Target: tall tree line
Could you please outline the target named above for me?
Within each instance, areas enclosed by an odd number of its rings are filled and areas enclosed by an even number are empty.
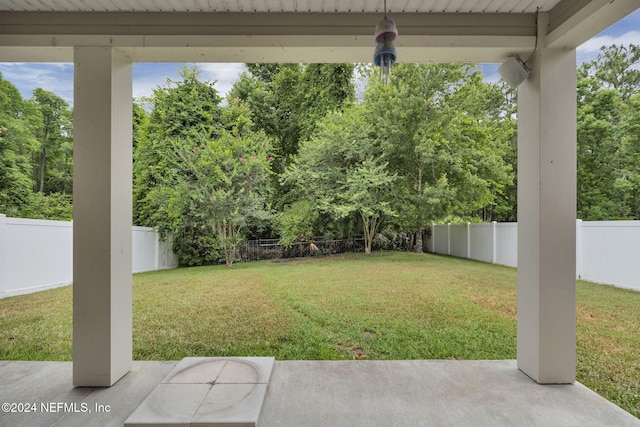
[[[349,237],[364,234],[367,252],[376,244],[419,249],[432,221],[516,221],[517,213],[516,91],[501,83],[486,83],[478,67],[458,64],[395,64],[390,84],[381,84],[372,66],[347,64],[249,64],[224,100],[211,82],[202,81],[196,67],[185,67],[179,79],[156,89],[143,107],[134,102],[134,222],[174,233],[176,249],[184,265],[234,261],[237,243],[247,237],[277,237],[287,244],[317,236]],[[578,68],[578,217],[585,220],[614,219],[640,219],[640,47],[632,45],[603,48],[598,58]],[[72,146],[71,110],[58,96],[37,88],[30,99],[22,99],[15,86],[0,77],[0,211],[15,216],[71,218]],[[356,97],[356,81],[362,90]]]

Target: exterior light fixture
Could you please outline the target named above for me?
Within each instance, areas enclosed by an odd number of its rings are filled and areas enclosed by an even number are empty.
[[[384,19],[380,20],[376,26],[375,31],[375,38],[376,46],[373,57],[373,61],[376,66],[380,67],[380,80],[388,84],[391,66],[396,62],[397,56],[396,50],[393,41],[397,38],[398,32],[395,22],[386,16],[386,0],[384,3],[385,15]]]
[[[499,67],[497,71],[506,82],[512,87],[517,87],[529,77],[531,72],[527,66],[516,56],[511,56]]]

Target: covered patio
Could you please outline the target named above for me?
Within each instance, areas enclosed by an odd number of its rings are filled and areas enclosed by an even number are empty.
[[[424,426],[471,426],[475,427],[518,426],[529,427],[640,426],[639,420],[581,384],[557,385],[539,385],[517,369],[515,361],[495,361],[410,360],[406,361],[276,361],[258,423],[259,427],[324,427],[383,426],[403,427]],[[1,424],[16,427],[90,427],[121,426],[158,384],[168,375],[177,362],[165,361],[150,362],[134,361],[130,373],[110,388],[72,387],[72,362],[0,362],[0,402],[38,402],[38,411],[34,413],[0,413]],[[189,425],[186,421],[180,424],[175,419],[185,415],[174,410],[173,425]],[[50,412],[40,410],[40,403],[53,406]],[[67,404],[66,410],[58,402]]]
[[[259,425],[403,425],[429,424],[546,425],[554,418],[561,425],[639,425],[638,421],[575,382],[576,358],[575,242],[576,194],[576,47],[639,7],[637,0],[456,0],[386,0],[387,15],[396,21],[400,32],[396,44],[401,62],[503,62],[515,54],[526,60],[532,75],[518,87],[518,321],[516,362],[446,362],[430,361],[360,362],[276,362]],[[0,362],[3,401],[87,399],[92,395],[112,395],[121,417],[98,423],[119,425],[173,366],[170,362],[132,362],[131,220],[132,204],[132,62],[370,62],[374,46],[373,27],[385,14],[383,1],[298,0],[236,1],[198,0],[109,0],[0,0],[0,62],[74,62],[74,230],[73,363],[46,363]],[[72,425],[82,414],[64,414],[59,425]],[[11,424],[38,425],[24,413]],[[335,388],[323,388],[337,372]],[[339,409],[351,401],[352,416]]]

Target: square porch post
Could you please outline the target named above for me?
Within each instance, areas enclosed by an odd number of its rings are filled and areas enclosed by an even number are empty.
[[[519,86],[518,93],[518,252],[517,359],[518,367],[538,383],[571,383],[575,381],[576,359],[576,102],[576,49],[555,49],[545,48],[544,34],[538,39],[539,47],[533,57],[531,77]],[[541,14],[538,28],[546,28],[546,14]]]
[[[75,47],[74,52],[74,180],[73,277],[73,385],[78,386],[111,386],[131,369],[132,361],[132,158],[132,65],[130,60],[118,50],[107,47]]]

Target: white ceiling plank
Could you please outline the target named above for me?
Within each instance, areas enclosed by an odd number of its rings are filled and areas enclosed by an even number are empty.
[[[278,12],[333,12],[384,13],[384,0],[0,0],[0,11],[105,11],[168,12],[179,11],[236,12],[244,11],[263,12],[267,11]],[[407,0],[386,0],[389,13],[416,12],[465,12],[485,10],[492,13],[535,11],[537,7],[548,12],[559,0]],[[525,8],[521,5],[531,2],[530,6]]]
[[[8,3],[9,7],[15,8],[16,11],[27,11],[29,6],[31,8],[30,4],[25,1],[15,0],[8,0]]]

